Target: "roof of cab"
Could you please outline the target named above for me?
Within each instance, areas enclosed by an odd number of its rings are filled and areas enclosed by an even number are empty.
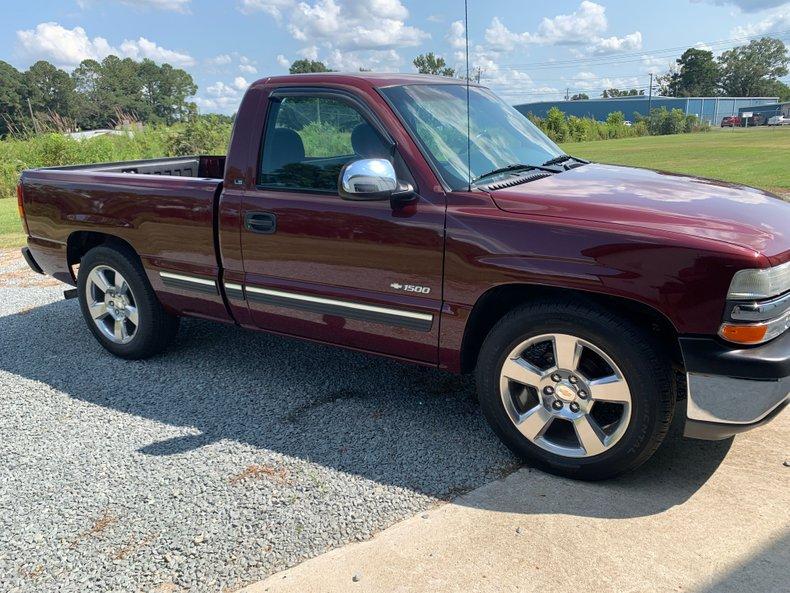
[[[465,80],[440,76],[419,74],[359,72],[355,73],[325,72],[321,73],[291,74],[268,77],[255,81],[255,85],[269,84],[314,83],[357,84],[362,81],[366,82],[375,87],[381,87],[412,84],[466,84]]]

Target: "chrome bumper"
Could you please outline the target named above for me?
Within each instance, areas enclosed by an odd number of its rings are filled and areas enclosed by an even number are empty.
[[[704,338],[681,338],[681,346],[687,373],[687,415],[684,436],[709,440],[723,439],[764,424],[780,413],[790,403],[790,331],[760,347],[734,349],[716,340]]]
[[[754,380],[690,373],[687,376],[688,393],[687,418],[684,433],[686,437],[714,440],[723,439],[759,426],[769,421],[781,411],[790,402],[790,381],[786,378],[778,380]]]

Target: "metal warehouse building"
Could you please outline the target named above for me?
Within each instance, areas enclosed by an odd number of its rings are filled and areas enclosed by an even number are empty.
[[[545,117],[550,108],[556,106],[568,116],[590,117],[600,121],[605,120],[609,113],[621,111],[627,120],[633,120],[635,112],[647,117],[650,109],[665,107],[669,110],[677,108],[682,110],[688,115],[694,115],[714,125],[719,125],[723,117],[737,115],[740,110],[750,111],[759,106],[777,105],[778,97],[687,97],[680,98],[657,96],[650,98],[646,96],[635,96],[607,99],[595,99],[571,101],[547,101],[515,105],[516,109],[525,114],[531,113],[541,118]]]
[[[756,115],[759,114],[763,115],[765,120],[777,115],[783,115],[790,118],[790,102],[785,102],[783,103],[771,103],[753,107],[739,107],[739,114],[746,112],[751,112]]]

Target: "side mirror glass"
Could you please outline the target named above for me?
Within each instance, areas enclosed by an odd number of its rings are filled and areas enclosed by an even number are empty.
[[[341,170],[339,177],[339,194],[343,199],[352,200],[380,200],[389,199],[398,188],[397,177],[392,163],[385,159],[360,159],[346,164]]]

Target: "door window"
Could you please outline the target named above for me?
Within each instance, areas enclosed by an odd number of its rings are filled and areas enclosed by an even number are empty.
[[[338,188],[338,178],[341,168],[348,162],[363,158],[392,158],[392,150],[354,106],[339,99],[320,97],[286,97],[271,104],[263,140],[259,182],[263,187],[328,192],[336,193]]]

